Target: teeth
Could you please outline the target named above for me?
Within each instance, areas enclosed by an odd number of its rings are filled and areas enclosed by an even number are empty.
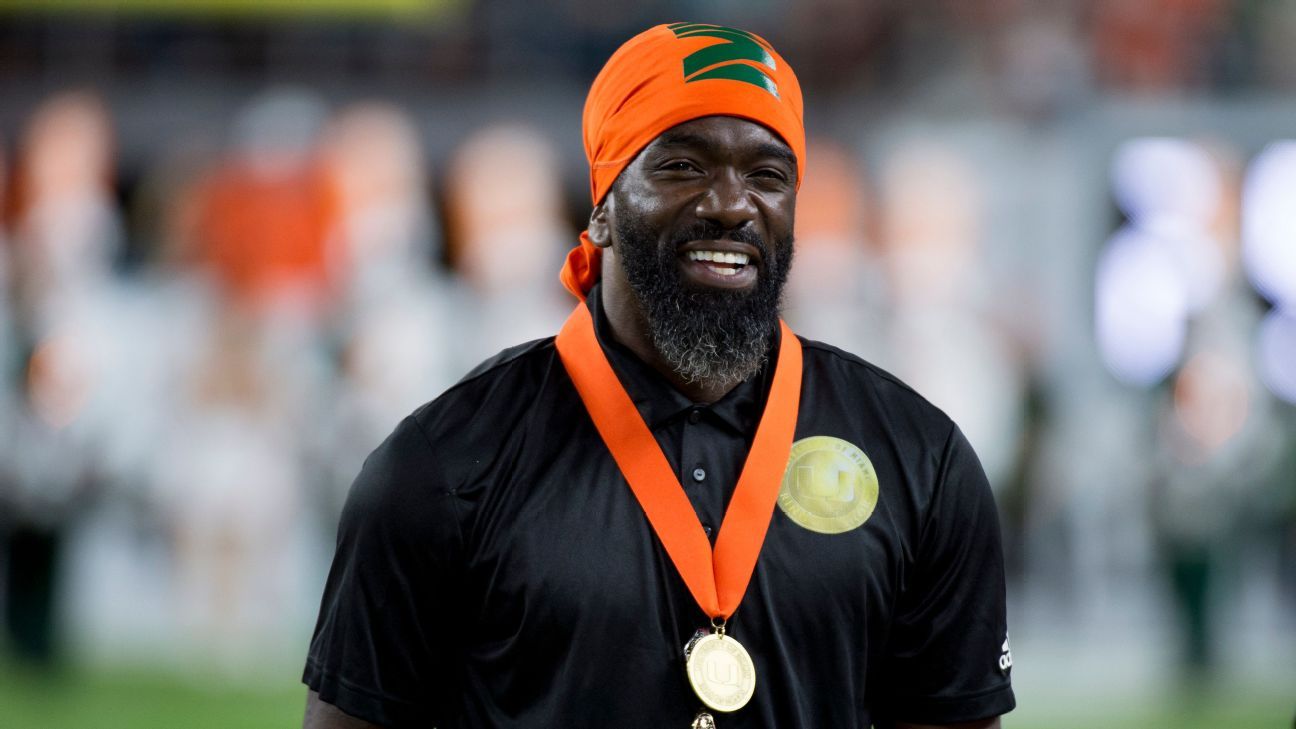
[[[743,253],[708,251],[689,251],[687,254],[688,259],[694,261],[700,261],[733,265],[738,266],[748,265],[749,260],[749,256]]]

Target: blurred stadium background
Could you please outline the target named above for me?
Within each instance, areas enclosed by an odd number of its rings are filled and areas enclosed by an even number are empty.
[[[1008,548],[1012,642],[1019,706],[1006,727],[1288,727],[1296,710],[1296,3],[1277,0],[646,1],[604,0],[0,0],[0,727],[260,727],[297,725],[305,692],[298,682],[343,496],[363,457],[401,417],[503,345],[554,332],[570,305],[555,275],[590,208],[579,126],[583,93],[619,42],[653,23],[685,19],[736,25],[766,35],[797,69],[805,87],[811,154],[798,212],[798,257],[786,315],[803,334],[832,341],[899,374],[962,423],[995,483]]]

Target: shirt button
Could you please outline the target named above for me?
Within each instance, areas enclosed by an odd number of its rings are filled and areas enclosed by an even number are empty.
[[[711,525],[705,524],[704,523],[703,527],[705,534],[709,537],[712,535],[713,529]]]
[[[704,469],[700,467],[693,469],[692,475],[693,479],[698,482],[702,482],[706,478],[706,473]]]
[[[688,415],[688,422],[691,424],[696,424],[700,421],[701,417],[701,413],[700,409],[691,409]]]

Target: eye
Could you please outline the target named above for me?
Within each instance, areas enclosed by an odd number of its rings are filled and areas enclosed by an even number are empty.
[[[683,159],[673,159],[665,162],[660,165],[659,169],[663,171],[680,172],[700,172],[699,167],[690,161]]]
[[[752,172],[751,176],[770,182],[787,183],[789,180],[789,175],[785,172],[775,168],[761,168]]]

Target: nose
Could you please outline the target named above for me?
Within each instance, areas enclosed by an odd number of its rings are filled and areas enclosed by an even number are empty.
[[[728,230],[740,228],[754,221],[757,215],[757,210],[748,188],[741,176],[735,170],[727,170],[713,177],[707,190],[697,201],[696,214],[699,219],[711,220]]]

